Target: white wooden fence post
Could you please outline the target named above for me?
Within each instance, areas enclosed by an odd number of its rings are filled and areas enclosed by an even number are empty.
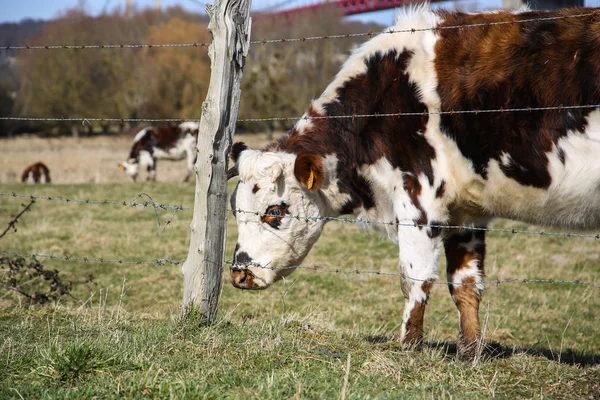
[[[206,10],[210,17],[209,30],[214,38],[208,50],[211,61],[211,75],[207,98],[203,104],[197,145],[198,155],[195,166],[196,174],[195,203],[191,226],[191,236],[188,256],[182,268],[184,283],[183,312],[196,309],[204,320],[211,322],[216,316],[221,287],[226,235],[227,179],[227,158],[232,144],[241,91],[240,86],[243,68],[249,45],[251,21],[250,16],[251,0],[216,0],[213,6],[207,5]]]

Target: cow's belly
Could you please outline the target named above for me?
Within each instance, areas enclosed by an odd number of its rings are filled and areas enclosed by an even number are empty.
[[[482,207],[493,215],[543,225],[584,229],[600,227],[600,137],[596,138],[594,132],[600,133],[600,126],[591,125],[587,135],[572,134],[560,140],[554,150],[547,154],[549,162],[548,169],[552,181],[548,188],[537,188],[520,184],[503,173],[497,160],[491,160],[488,166],[488,179],[481,191]],[[563,150],[564,158],[559,157],[558,148]]]
[[[158,148],[154,148],[154,156],[159,159],[174,160],[179,160],[183,159],[186,155],[186,153],[185,149],[178,148],[174,148],[167,150],[162,149]]]

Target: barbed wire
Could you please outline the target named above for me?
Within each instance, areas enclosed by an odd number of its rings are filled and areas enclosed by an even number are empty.
[[[110,263],[114,263],[128,265],[178,265],[183,263],[186,261],[184,260],[158,259],[153,261],[130,261],[122,259],[111,259],[100,257],[85,257],[64,255],[42,254],[34,253],[24,254],[0,250],[0,254],[7,256],[27,258],[47,258],[52,260],[75,261],[91,262]]]
[[[487,113],[527,112],[552,111],[561,111],[581,109],[600,108],[600,104],[589,104],[585,105],[561,105],[557,106],[537,107],[504,108],[494,109],[468,110],[434,111],[412,112],[383,113],[365,114],[341,115],[313,116],[291,117],[277,117],[239,119],[235,122],[253,122],[276,121],[288,121],[330,119],[343,119],[393,117],[404,117],[417,116],[422,117],[430,115],[460,115],[471,114],[475,115]]]
[[[107,200],[73,199],[65,197],[49,196],[25,194],[10,192],[0,192],[0,196],[15,197],[15,198],[40,199],[50,201],[61,201],[69,203],[78,203],[104,205],[117,205],[135,208],[138,207],[146,207],[150,206],[156,209],[180,211],[186,211],[193,210],[193,207],[187,207],[180,205],[167,205],[158,203],[153,200],[150,195],[144,192],[139,193],[131,201]],[[146,197],[150,200],[140,203],[135,201],[142,197]]]
[[[418,116],[423,117],[430,115],[465,115],[470,114],[475,115],[489,113],[528,112],[553,111],[564,111],[582,109],[600,108],[600,104],[588,104],[586,105],[564,105],[541,107],[526,107],[471,110],[431,111],[415,112],[380,113],[368,114],[338,115],[316,116],[288,117],[246,118],[237,119],[236,122],[253,122],[284,121],[345,119],[367,118],[404,117]],[[72,117],[42,118],[44,117],[0,117],[0,120],[24,121],[81,122],[97,121],[108,122],[198,122],[198,118],[192,119],[174,119],[162,118],[158,119],[136,118],[121,119],[115,118],[94,118]]]
[[[199,118],[110,118],[66,117],[0,117],[0,120],[21,121],[36,121],[59,122],[79,122],[83,123],[90,122],[118,122],[122,123],[127,122],[151,122],[168,123],[175,122],[179,123],[186,122],[197,122]]]
[[[303,37],[259,40],[251,41],[250,44],[271,44],[276,43],[299,42],[328,39],[335,39],[370,36],[369,37],[381,34],[416,33],[416,32],[448,30],[481,27],[485,27],[502,25],[517,24],[532,22],[540,22],[556,20],[562,20],[574,18],[591,17],[599,15],[598,11],[585,13],[564,16],[545,17],[537,18],[532,18],[510,21],[496,21],[481,23],[430,27],[428,28],[419,28],[397,29],[390,28],[382,31],[376,32],[369,31],[369,32],[345,34]]]
[[[197,43],[179,43],[157,44],[110,44],[88,45],[32,45],[10,46],[0,46],[0,50],[45,50],[68,49],[76,50],[95,49],[118,49],[163,48],[192,47],[208,47],[210,43],[201,42]]]
[[[498,285],[508,283],[538,283],[561,284],[571,284],[588,286],[600,289],[600,285],[590,282],[578,280],[544,279],[532,279],[510,278],[499,280],[491,280],[472,283],[461,283],[445,281],[436,281],[414,278],[402,273],[397,273],[381,271],[354,269],[356,270],[328,269],[318,266],[300,266],[278,267],[272,267],[250,262],[251,263],[235,264],[231,261],[227,261],[224,263],[230,265],[235,269],[245,269],[248,267],[254,267],[269,270],[290,270],[301,269],[327,273],[334,273],[346,275],[373,275],[395,277],[399,277],[408,280],[419,282],[426,282],[435,285],[471,286],[482,285]],[[236,268],[236,265],[241,267]]]
[[[367,225],[377,225],[403,227],[417,227],[452,230],[465,230],[498,233],[525,234],[531,235],[580,238],[584,238],[600,240],[600,234],[587,234],[581,233],[559,232],[534,231],[506,228],[492,228],[463,225],[449,225],[431,224],[405,223],[393,221],[376,221],[360,218],[330,217],[325,217],[290,215],[284,215],[277,218],[283,218],[308,221],[326,221],[324,222],[336,221],[344,223],[353,223]],[[268,215],[257,211],[251,211],[236,209],[235,212],[250,214],[258,216],[266,216]]]
[[[409,280],[420,282],[428,282],[435,285],[473,286],[478,284],[489,285],[498,285],[508,283],[535,283],[558,284],[567,284],[582,285],[600,289],[600,285],[590,282],[579,280],[545,279],[533,279],[511,278],[499,280],[494,280],[482,281],[478,283],[460,283],[444,281],[433,281],[420,279],[411,277],[405,274],[382,271],[366,270],[358,270],[328,269],[317,266],[301,266],[275,267],[265,266],[255,263],[235,264],[230,261],[225,261],[224,264],[232,266],[235,271],[237,265],[243,269],[250,266],[268,270],[282,270],[299,269],[327,273],[334,273],[346,275],[371,275],[393,277],[398,277]],[[27,258],[47,258],[52,260],[94,262],[107,263],[113,263],[125,265],[182,265],[187,260],[158,259],[153,261],[132,261],[121,259],[110,259],[99,257],[81,257],[65,255],[42,254],[36,253],[19,253],[0,250],[0,254],[7,256]]]
[[[532,22],[540,22],[597,16],[599,11],[590,12],[571,15],[547,17],[539,17],[508,21],[489,21],[491,22],[421,28],[396,29],[391,28],[376,32],[370,31],[366,32],[326,35],[273,39],[251,40],[249,44],[267,44],[297,42],[301,42],[330,39],[344,39],[369,36],[367,37],[372,37],[376,35],[383,34],[413,33],[427,31],[436,31],[458,29],[527,23]],[[30,45],[8,46],[0,46],[0,49],[7,50],[47,50],[70,49],[74,50],[95,49],[124,49],[155,48],[184,47],[208,47],[211,43],[201,42],[195,42],[193,43],[144,44],[110,44],[88,45]]]
[[[452,230],[463,230],[480,231],[494,233],[504,233],[577,238],[600,239],[600,234],[592,234],[565,232],[532,231],[528,230],[505,228],[488,228],[464,225],[450,225],[428,224],[404,223],[393,221],[376,221],[362,218],[340,217],[323,217],[291,215],[286,215],[279,217],[299,220],[312,221],[323,221],[327,222],[334,221],[345,223],[353,223],[367,225],[376,225],[406,227],[419,227]],[[34,200],[60,201],[70,203],[108,205],[117,205],[134,208],[151,206],[155,209],[168,210],[173,210],[173,213],[160,231],[162,232],[174,217],[176,212],[193,210],[193,207],[178,205],[166,205],[155,202],[147,193],[143,192],[139,193],[131,201],[77,199],[62,197],[25,194],[11,192],[0,192],[0,196],[23,198]],[[232,210],[228,208],[227,212],[250,214],[258,216],[267,216],[259,211],[251,211],[239,209]],[[147,197],[149,201],[141,203],[135,201],[141,197]]]
[[[359,33],[314,36],[276,39],[268,39],[251,41],[250,44],[271,44],[276,43],[299,42],[328,39],[335,39],[370,36],[371,37],[380,34],[416,33],[416,32],[448,30],[481,27],[485,27],[502,25],[517,24],[533,22],[542,22],[556,20],[563,20],[575,18],[591,17],[599,15],[599,11],[562,16],[531,18],[509,21],[494,21],[482,23],[464,24],[459,25],[439,26],[424,28],[415,28],[399,29],[389,28],[385,30],[376,32],[371,31]]]

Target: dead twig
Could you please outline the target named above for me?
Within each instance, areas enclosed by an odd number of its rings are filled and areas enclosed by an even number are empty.
[[[16,226],[18,222],[18,220],[25,212],[29,211],[31,206],[36,202],[32,199],[29,204],[26,205],[22,204],[23,209],[9,222],[7,228],[0,235],[0,239],[6,235],[12,228],[15,233],[17,231]]]

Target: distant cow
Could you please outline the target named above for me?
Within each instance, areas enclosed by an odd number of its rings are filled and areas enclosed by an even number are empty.
[[[156,179],[156,159],[175,160],[187,159],[187,172],[183,181],[188,181],[193,172],[193,168],[197,152],[196,149],[198,130],[198,123],[192,122],[185,122],[177,126],[165,126],[147,127],[138,132],[135,137],[128,159],[118,166],[135,181],[139,173],[140,167],[147,167],[147,180],[152,181]]]
[[[51,183],[50,172],[49,168],[45,164],[41,162],[37,162],[26,167],[22,173],[21,178],[21,182],[35,184],[40,183],[42,184]]]
[[[401,337],[404,345],[419,347],[423,340],[423,318],[431,288],[438,277],[437,258],[445,248],[448,287],[459,313],[458,358],[473,359],[481,339],[478,311],[484,284],[485,230],[442,229],[447,225],[483,228],[495,217],[510,218],[534,224],[580,229],[600,229],[600,107],[600,21],[587,10],[497,12],[473,14],[417,8],[398,16],[394,33],[382,33],[357,48],[319,99],[314,100],[289,134],[260,151],[248,149],[242,144],[235,144],[232,153],[240,178],[232,199],[239,231],[231,275],[233,286],[244,289],[264,289],[289,274],[301,263],[320,235],[327,220],[347,213],[380,224],[367,224],[399,242],[399,263],[403,277],[401,286],[405,299]]]

